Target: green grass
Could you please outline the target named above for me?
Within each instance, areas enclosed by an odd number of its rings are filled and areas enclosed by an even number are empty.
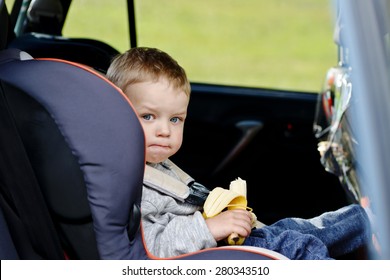
[[[337,63],[336,48],[332,40],[332,21],[328,0],[198,0],[194,1],[174,0],[135,0],[138,37],[138,45],[157,47],[168,52],[187,70],[188,75],[192,81],[276,88],[287,88],[318,92],[327,69]],[[67,22],[66,36],[90,36],[104,41],[123,51],[129,47],[126,22],[126,6],[123,0],[110,1],[104,0],[75,0],[80,7]],[[92,23],[87,23],[91,15],[99,20]]]

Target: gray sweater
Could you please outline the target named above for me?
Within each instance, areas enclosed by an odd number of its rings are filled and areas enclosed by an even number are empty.
[[[151,254],[162,258],[175,256],[217,246],[217,244],[210,232],[206,224],[199,207],[179,200],[169,195],[169,193],[164,193],[159,189],[144,185],[141,204],[142,222],[143,232],[147,248]],[[166,174],[173,176],[178,180],[180,180],[179,176],[175,176],[175,172],[171,170],[154,165],[154,167]]]

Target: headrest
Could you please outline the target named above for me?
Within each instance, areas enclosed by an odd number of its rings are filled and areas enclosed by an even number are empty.
[[[58,22],[62,21],[63,15],[63,9],[60,1],[56,0],[52,1],[33,0],[30,5],[28,9],[27,14],[28,17],[31,22],[39,22],[40,17],[44,17],[53,18],[57,19]]]
[[[16,88],[38,102],[48,113],[53,120],[77,161],[84,180],[92,216],[99,254],[102,259],[143,259],[145,254],[139,231],[134,240],[129,240],[127,229],[130,213],[135,206],[140,206],[144,168],[144,136],[142,128],[131,105],[121,91],[103,77],[86,68],[76,64],[60,60],[49,60],[21,59],[28,56],[16,50],[7,50],[0,53],[0,78],[1,82]],[[62,213],[67,211],[66,207],[57,206],[55,210]],[[70,191],[73,186],[66,186],[64,192]]]

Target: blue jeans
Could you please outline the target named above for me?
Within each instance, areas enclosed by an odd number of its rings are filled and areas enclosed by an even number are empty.
[[[371,235],[371,231],[368,217],[364,209],[360,205],[352,204],[332,212],[327,212],[317,217],[311,219],[291,218],[286,218],[268,226],[253,230],[250,236],[246,238],[244,245],[261,247],[278,252],[291,259],[311,260],[330,259],[352,252],[367,243]]]

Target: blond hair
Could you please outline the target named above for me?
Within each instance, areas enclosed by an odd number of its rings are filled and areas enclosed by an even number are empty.
[[[142,82],[149,82],[147,81],[157,82],[160,78],[164,78],[176,89],[183,90],[188,97],[191,91],[189,82],[184,69],[168,54],[156,48],[136,47],[137,48],[132,48],[122,54],[116,55],[106,73],[107,78],[124,91],[129,85]]]

